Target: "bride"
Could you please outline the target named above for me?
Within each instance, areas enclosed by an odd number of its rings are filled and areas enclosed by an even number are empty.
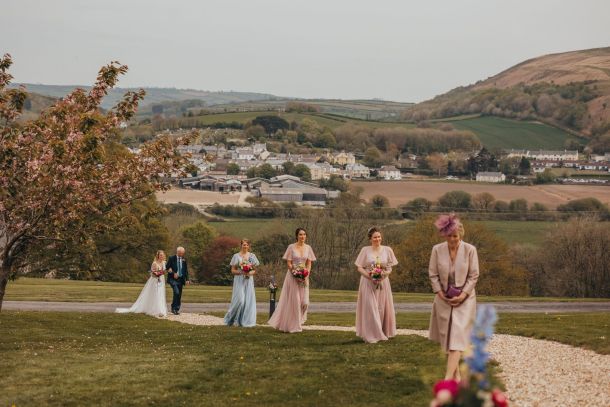
[[[164,276],[166,260],[166,255],[162,250],[158,250],[156,254],[150,270],[151,274],[135,303],[129,308],[117,308],[116,313],[145,313],[152,316],[159,317],[166,317],[167,313],[165,283],[165,276]]]

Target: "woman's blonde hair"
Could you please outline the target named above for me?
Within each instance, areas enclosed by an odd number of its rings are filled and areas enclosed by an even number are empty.
[[[240,248],[242,244],[243,245],[244,242],[248,244],[250,246],[251,246],[251,242],[250,239],[244,238],[243,237],[240,241]]]
[[[162,250],[158,250],[155,255],[153,262],[155,262],[159,259],[160,255],[163,255],[164,259],[166,259],[166,255],[164,251]]]
[[[458,219],[457,230],[460,237],[460,239],[464,239],[463,238],[465,234],[465,229],[461,221],[459,220]]]

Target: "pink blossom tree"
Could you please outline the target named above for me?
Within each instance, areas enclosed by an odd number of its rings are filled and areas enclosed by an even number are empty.
[[[121,216],[121,209],[158,191],[169,188],[168,176],[185,168],[186,160],[176,149],[178,145],[188,143],[193,135],[181,138],[159,137],[144,145],[138,154],[125,150],[117,154],[116,146],[120,138],[119,126],[131,119],[144,95],[144,91],[128,92],[115,107],[106,112],[101,112],[100,105],[103,98],[118,81],[119,76],[126,73],[128,67],[115,61],[100,69],[95,85],[88,93],[78,88],[46,110],[34,121],[23,123],[17,122],[26,98],[25,89],[8,89],[12,76],[7,72],[12,63],[10,55],[6,54],[0,60],[0,311],[8,281],[28,269],[27,254],[34,247],[40,248],[49,243],[73,240],[85,242],[107,227],[119,228],[127,222]]]

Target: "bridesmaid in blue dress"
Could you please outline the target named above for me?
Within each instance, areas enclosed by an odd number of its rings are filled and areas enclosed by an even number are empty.
[[[230,306],[224,318],[225,325],[232,326],[252,327],[256,325],[256,302],[253,276],[255,273],[255,268],[260,264],[257,258],[250,250],[250,241],[247,239],[241,239],[241,251],[234,254],[230,262],[232,275],[234,275],[232,297]],[[244,268],[249,270],[245,272]]]

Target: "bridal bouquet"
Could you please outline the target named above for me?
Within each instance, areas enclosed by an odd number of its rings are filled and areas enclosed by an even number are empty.
[[[151,270],[151,274],[156,277],[157,277],[157,279],[160,283],[160,278],[163,274],[164,276],[164,270],[160,269],[162,270]]]
[[[306,269],[304,263],[300,263],[297,265],[291,270],[293,277],[295,277],[300,284],[305,284],[306,277],[309,275],[309,270]]]
[[[466,359],[466,364],[463,368],[462,381],[450,380],[441,380],[435,384],[433,391],[435,397],[429,406],[434,407],[448,406],[455,407],[481,406],[486,407],[508,407],[508,398],[497,388],[491,389],[486,370],[489,357],[486,347],[493,333],[494,325],[497,319],[495,307],[487,305],[479,305],[476,320],[471,334],[472,346],[471,354]]]
[[[377,289],[381,289],[381,287],[380,283],[383,277],[383,269],[380,261],[378,257],[377,257],[375,262],[371,262],[371,268],[369,272],[369,275],[373,281],[376,286]]]
[[[252,264],[248,261],[242,261],[240,264],[240,268],[246,279],[247,279],[251,276],[247,275],[253,270],[253,268]]]

